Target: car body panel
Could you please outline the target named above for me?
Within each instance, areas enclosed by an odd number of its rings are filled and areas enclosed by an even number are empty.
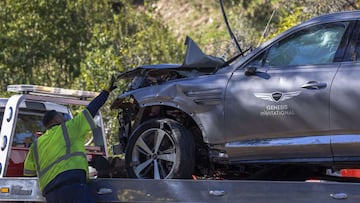
[[[179,80],[170,85],[166,84],[156,86],[152,86],[127,92],[122,98],[126,98],[130,95],[134,98],[141,107],[160,105],[175,107],[186,113],[195,120],[203,131],[205,142],[212,142],[214,141],[209,139],[217,138],[224,134],[222,129],[217,128],[223,126],[224,118],[218,115],[223,115],[223,107],[222,103],[224,91],[229,75],[225,74],[217,75],[201,76],[191,80],[187,79]],[[216,142],[223,142],[222,138],[219,139],[222,140]],[[116,99],[120,100],[121,96]]]
[[[360,114],[356,112],[359,108],[360,94],[360,89],[358,88],[360,84],[359,78],[360,74],[360,62],[349,62],[347,63],[343,63],[334,80],[334,84],[331,91],[331,115],[330,120],[331,130],[336,134],[332,136],[331,141],[335,160],[339,159],[343,159],[347,156],[349,160],[353,157],[360,157],[360,128],[357,121],[360,121]]]
[[[242,144],[238,152],[230,152],[228,157],[238,159],[241,157],[246,160],[252,159],[243,155],[248,151],[252,152],[251,158],[255,156],[261,159],[271,156],[269,153],[265,153],[261,150],[250,150],[257,146],[260,149],[263,142],[273,139],[293,140],[289,146],[286,146],[285,142],[281,145],[274,146],[272,150],[268,146],[264,148],[276,153],[278,158],[322,157],[331,157],[330,143],[317,142],[319,134],[325,134],[324,137],[329,131],[329,97],[331,82],[337,70],[338,64],[334,65],[325,65],[325,67],[291,68],[289,71],[280,69],[270,70],[266,73],[271,77],[268,80],[257,76],[246,77],[242,71],[236,71],[229,83],[226,94],[225,101],[225,123],[227,124],[226,133],[229,137],[227,140],[252,143],[249,148]],[[321,150],[315,147],[311,147],[307,150],[304,150],[304,144],[294,145],[295,138],[309,138],[315,136],[313,141],[309,140],[310,143],[318,143]],[[319,81],[328,85],[323,89],[308,90],[300,87],[310,81]],[[231,151],[236,147],[233,142]],[[318,151],[315,155],[311,151]]]
[[[193,120],[201,132],[201,140],[210,150],[218,150],[223,158],[232,163],[302,162],[325,163],[359,161],[360,126],[356,121],[360,120],[360,114],[356,113],[358,100],[360,101],[359,79],[360,64],[353,59],[360,56],[356,50],[360,26],[360,11],[352,11],[325,15],[314,18],[285,31],[244,56],[232,59],[223,63],[220,58],[206,57],[191,40],[187,39],[189,47],[183,64],[163,64],[139,67],[128,72],[119,74],[119,79],[128,78],[136,78],[131,82],[131,87],[115,100],[111,107],[126,110],[121,104],[127,100],[132,99],[131,103],[141,109],[137,116],[128,116],[135,120],[137,125],[147,119],[141,110],[155,106],[166,109],[170,108],[185,114],[187,119]],[[144,80],[150,76],[157,81],[144,85]],[[164,80],[156,80],[164,75],[177,76]],[[130,129],[125,136],[131,137]]]

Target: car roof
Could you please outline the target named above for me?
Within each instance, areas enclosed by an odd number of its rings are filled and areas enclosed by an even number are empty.
[[[339,22],[343,21],[356,20],[360,20],[360,10],[355,10],[357,11],[349,11],[337,12],[328,14],[324,14],[316,17],[314,17],[295,26],[290,28],[282,33],[281,33],[277,36],[279,37],[288,33],[290,33],[294,30],[296,30],[300,28],[306,27],[309,25],[317,24],[321,23]]]
[[[310,19],[306,22],[319,21],[339,21],[344,20],[359,19],[360,17],[360,10],[356,10],[354,11],[345,11],[332,13],[328,14],[324,14]]]
[[[351,20],[360,20],[360,10],[355,10],[357,11],[348,11],[338,12],[327,14],[321,15],[310,19],[297,25],[292,27],[272,39],[280,38],[283,36],[293,32],[294,30],[301,29],[310,25],[334,22],[348,21]],[[271,41],[273,40],[268,40]]]

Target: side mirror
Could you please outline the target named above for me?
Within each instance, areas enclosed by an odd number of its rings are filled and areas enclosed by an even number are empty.
[[[261,71],[260,72],[258,68],[259,66],[252,65],[245,67],[245,75],[248,76],[255,76],[265,79],[270,79],[271,76],[266,72]]]
[[[246,76],[251,76],[256,75],[257,71],[257,67],[255,66],[248,66],[247,68],[246,66],[245,73]]]

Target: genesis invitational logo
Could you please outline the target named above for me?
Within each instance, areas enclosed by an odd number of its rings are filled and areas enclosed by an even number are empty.
[[[260,116],[291,116],[295,115],[295,111],[286,104],[274,104],[272,105],[266,105],[264,110],[260,112]],[[268,93],[254,93],[254,96],[261,99],[268,101],[272,101],[272,102],[276,103],[290,99],[297,96],[302,92],[299,91],[296,91],[292,92],[288,92],[284,93],[280,92]]]
[[[293,91],[295,92],[288,92],[284,93],[280,92],[268,93],[254,93],[254,96],[261,99],[269,101],[272,101],[276,103],[278,102],[287,100],[299,95],[302,92],[298,91]]]

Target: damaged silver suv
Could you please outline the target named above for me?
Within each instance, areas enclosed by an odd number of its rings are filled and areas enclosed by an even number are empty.
[[[120,130],[119,135],[125,154],[125,161],[129,177],[162,179],[167,178],[187,178],[193,175],[212,175],[216,172],[227,173],[245,173],[273,164],[309,164],[327,168],[339,168],[360,166],[360,114],[359,110],[360,94],[360,11],[352,11],[319,16],[290,29],[248,53],[233,57],[228,61],[204,54],[190,38],[186,39],[187,48],[184,64],[166,64],[142,66],[118,75],[119,79],[129,79],[129,88],[113,102],[112,109],[119,109]]]

